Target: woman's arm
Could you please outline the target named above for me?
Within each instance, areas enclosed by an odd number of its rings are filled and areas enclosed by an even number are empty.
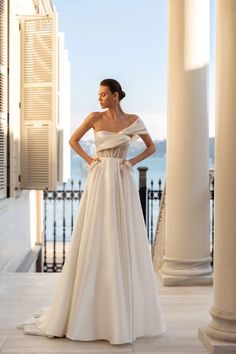
[[[141,161],[145,159],[149,156],[153,154],[156,150],[156,147],[154,143],[149,134],[140,134],[140,136],[144,142],[146,146],[146,149],[142,152],[136,156],[132,158],[129,160],[127,161],[131,163],[131,165],[134,165]]]
[[[97,112],[92,112],[86,117],[80,126],[76,129],[72,135],[69,140],[69,143],[73,150],[79,154],[89,165],[95,160],[89,156],[79,143],[79,141],[89,129],[93,127],[94,122],[97,116]]]

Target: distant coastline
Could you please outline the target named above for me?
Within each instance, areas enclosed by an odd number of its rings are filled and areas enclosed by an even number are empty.
[[[154,140],[154,142],[157,148],[156,152],[152,155],[161,158],[165,156],[166,154],[166,139],[162,140]],[[131,145],[130,146],[129,151],[136,152],[134,153],[139,153],[139,151],[143,149],[144,145],[143,141],[137,141]],[[209,156],[214,162],[214,151],[215,139],[216,138],[213,137],[209,138]],[[94,144],[94,140],[81,140],[81,145],[85,150],[85,151],[89,153],[91,145]],[[77,155],[72,149],[72,155]]]
[[[138,172],[137,167],[142,166],[148,167],[147,178],[148,184],[150,184],[151,178],[154,182],[154,187],[157,186],[159,179],[164,182],[166,171],[166,139],[162,140],[154,140],[155,144],[157,148],[156,152],[146,159],[135,165],[134,170],[134,176],[138,185]],[[72,168],[71,175],[73,180],[76,181],[81,180],[82,186],[87,177],[88,171],[88,166],[86,162],[75,152],[71,148],[71,164]],[[141,140],[139,140],[131,144],[127,153],[127,159],[140,153],[144,148],[144,142]],[[209,140],[209,168],[213,167],[215,158],[214,154],[214,150],[215,138],[211,137]],[[82,147],[88,154],[93,155],[91,152],[94,148],[94,140],[90,139],[91,140],[81,140],[80,142]]]

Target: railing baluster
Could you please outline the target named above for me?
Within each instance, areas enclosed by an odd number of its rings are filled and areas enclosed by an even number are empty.
[[[47,269],[47,202],[48,194],[48,190],[47,188],[43,191],[44,209],[44,229],[43,227],[44,233],[44,256],[43,269],[46,273]]]
[[[56,258],[56,229],[57,225],[56,220],[56,203],[57,193],[55,190],[53,193],[53,266],[52,271],[55,272],[57,271]]]
[[[139,193],[143,215],[145,223],[146,223],[146,219],[147,215],[146,216],[147,206],[147,172],[148,168],[146,167],[138,167],[139,175]]]
[[[159,185],[158,194],[159,206],[160,206],[162,194],[162,185],[161,187],[162,183],[161,179],[159,179],[158,184]]]
[[[73,221],[74,215],[73,215],[74,213],[73,206],[74,192],[73,190],[74,182],[72,178],[71,183],[71,189],[70,193],[71,209],[71,234],[73,231]]]
[[[82,185],[81,180],[79,180],[78,185],[79,183],[78,197],[79,202],[82,196],[81,183]]]
[[[81,189],[81,180],[78,181],[78,190],[74,190],[74,182],[72,178],[70,190],[66,190],[66,184],[63,182],[63,189],[49,192],[47,188],[45,189],[43,194],[44,204],[44,257],[43,268],[44,272],[50,271],[54,272],[61,271],[65,262],[66,256],[66,232],[70,227],[70,234],[72,234],[74,225],[74,199],[80,201],[83,193]],[[158,190],[154,190],[154,184],[152,179],[150,189],[147,189],[147,167],[138,167],[139,175],[139,193],[143,215],[147,230],[147,236],[152,247],[154,242],[154,201],[159,199],[159,208],[163,191],[162,190],[162,180],[158,179]],[[58,246],[57,239],[57,212],[59,203],[62,199],[62,221],[62,260],[57,258],[57,250]],[[211,252],[212,258],[212,265],[213,267],[214,245],[214,176],[211,176],[210,191],[211,213],[211,228],[212,248]],[[48,261],[48,254],[47,245],[49,244],[47,236],[48,229],[47,225],[49,212],[51,212],[51,208],[52,206],[53,214],[53,257]],[[66,226],[66,218],[69,213],[70,211],[70,224]],[[67,214],[66,209],[67,201],[70,208]],[[48,207],[48,202],[52,202],[51,207]],[[60,198],[60,193],[62,193]]]
[[[63,204],[63,249],[62,253],[63,251],[62,260],[62,265],[64,265],[65,261],[65,247],[66,231],[65,214],[66,199],[65,182],[63,182],[63,190],[62,194]]]
[[[211,255],[212,259],[211,263],[212,269],[214,265],[214,176],[212,176],[210,187],[210,199],[212,200],[211,205],[212,205],[211,218],[211,240],[212,246]]]
[[[154,197],[153,186],[153,178],[151,181],[151,190],[149,195],[151,200],[151,213],[150,228],[150,240],[152,246],[153,243],[153,201]]]

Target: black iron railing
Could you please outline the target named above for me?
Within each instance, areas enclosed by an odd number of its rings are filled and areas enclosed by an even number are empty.
[[[154,220],[156,223],[162,194],[162,182],[160,178],[157,185],[159,185],[158,190],[154,189],[154,183],[152,179],[150,188],[148,188],[147,183],[147,175],[148,167],[138,167],[139,175],[139,192],[140,198],[143,214],[144,220],[146,224],[147,229],[147,233],[148,239],[150,244],[153,245],[154,239]],[[159,201],[159,203],[155,202]]]
[[[73,229],[75,214],[83,192],[81,188],[81,181],[78,181],[78,187],[76,187],[74,182],[72,179],[69,186],[64,183],[62,187],[59,187],[57,191],[52,191],[44,190],[44,250],[43,272],[59,272],[62,270],[66,256],[66,250],[68,246]],[[154,190],[154,183],[151,179],[150,188],[147,187],[147,167],[138,167],[139,175],[139,193],[145,224],[146,222],[148,240],[151,246],[153,245],[155,235],[154,235],[160,203],[163,191],[161,178],[158,182],[158,188]],[[210,184],[210,199],[211,227],[210,234],[212,247],[211,252],[213,258],[214,250],[214,178],[212,174]]]
[[[212,269],[214,265],[214,172],[212,171],[210,171],[210,176],[209,174],[210,182],[210,235],[211,251],[210,251],[212,259],[211,263]]]
[[[69,188],[65,189],[67,184],[63,183],[63,188],[56,191],[49,191],[45,188],[43,197],[44,199],[44,250],[43,272],[60,272],[64,264],[66,255],[66,250],[73,229],[75,213],[77,208],[76,205],[80,201],[83,192],[81,189],[81,181],[78,181],[78,188],[76,188],[73,180],[71,180]]]

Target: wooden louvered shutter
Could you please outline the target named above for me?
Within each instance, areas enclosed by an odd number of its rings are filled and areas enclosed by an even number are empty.
[[[7,194],[7,113],[8,105],[7,78],[7,65],[8,47],[7,34],[8,12],[7,10],[8,6],[7,0],[0,0],[0,199],[6,198]]]
[[[57,183],[57,23],[56,12],[46,16],[37,15],[33,16],[21,16],[21,49],[22,53],[21,58],[22,77],[21,98],[21,174],[20,185],[22,189],[43,189],[47,187],[50,190],[55,190]]]

